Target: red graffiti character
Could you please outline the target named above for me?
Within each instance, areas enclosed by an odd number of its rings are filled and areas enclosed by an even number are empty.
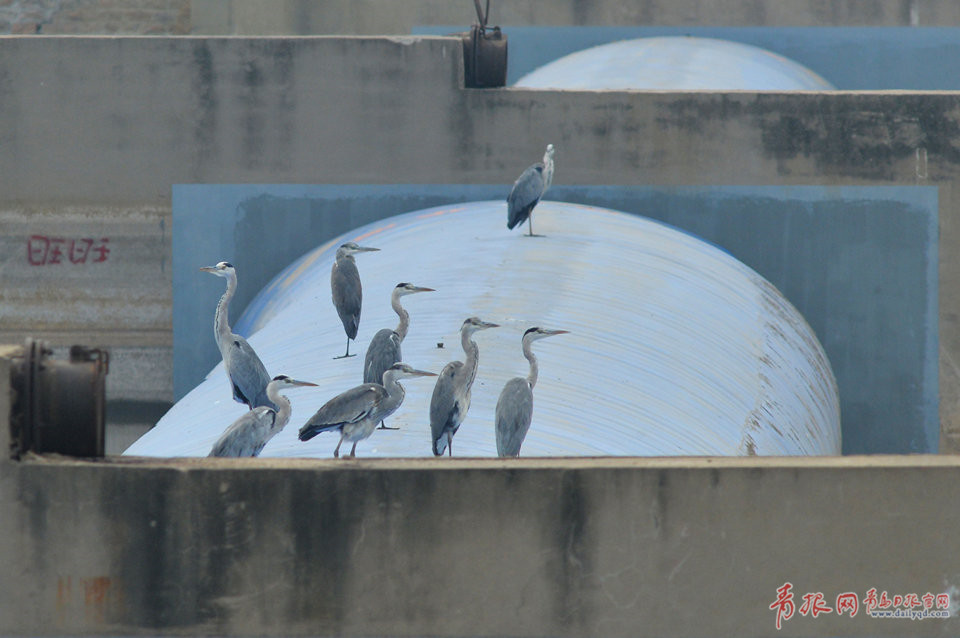
[[[106,244],[109,242],[109,238],[100,238],[100,244],[93,248],[93,252],[97,254],[97,256],[94,260],[94,263],[100,263],[106,261],[110,251]]]
[[[49,239],[41,235],[32,235],[28,238],[27,249],[28,263],[33,266],[45,265],[49,246]]]
[[[91,263],[101,263],[107,261],[110,251],[108,246],[109,238],[102,238],[98,240],[90,238],[69,239],[39,235],[31,235],[27,242],[27,255],[28,263],[33,266],[54,265],[70,263],[76,265],[90,263],[91,252],[95,255]]]
[[[83,238],[76,240],[71,240],[70,245],[69,258],[71,263],[76,264],[86,263],[94,240],[89,238]]]
[[[62,238],[50,238],[50,250],[47,257],[47,264],[58,264],[63,263],[61,258],[65,256],[60,247],[67,241]]]

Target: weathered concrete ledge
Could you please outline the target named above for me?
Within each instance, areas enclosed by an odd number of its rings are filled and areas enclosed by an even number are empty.
[[[838,594],[853,591],[862,599],[871,588],[901,594],[948,593],[957,600],[960,568],[952,533],[960,521],[960,463],[956,456],[780,458],[302,460],[110,459],[98,463],[47,457],[0,463],[1,561],[10,567],[0,574],[0,632],[16,634],[87,633],[107,634],[342,635],[638,636],[773,635],[777,588],[791,582],[798,609],[806,592],[822,592],[831,607]],[[784,635],[903,635],[906,621],[872,619],[862,612],[855,617],[826,614],[786,619]],[[910,635],[956,634],[960,621],[953,618],[910,623]]]
[[[539,0],[535,2],[504,2],[491,4],[490,24],[515,25],[641,25],[824,26],[943,26],[960,23],[960,8],[949,0],[856,1],[783,0],[714,0],[710,2],[699,0],[655,0],[639,3],[625,3],[620,0]],[[268,6],[256,0],[191,0],[192,33],[279,34],[360,34],[409,33],[411,28],[421,25],[469,24],[476,19],[471,4],[438,0],[330,0],[320,3],[307,3],[300,0],[276,0]]]

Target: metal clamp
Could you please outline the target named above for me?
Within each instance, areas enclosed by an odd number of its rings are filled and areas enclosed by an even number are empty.
[[[505,86],[507,67],[507,39],[498,25],[488,30],[487,24],[491,3],[487,0],[485,12],[481,7],[480,0],[474,0],[478,23],[471,26],[470,32],[459,34],[463,42],[465,86],[469,88],[493,88]]]
[[[23,347],[21,361],[11,369],[11,384],[14,395],[11,417],[12,456],[18,458],[27,452],[54,453],[82,457],[103,457],[105,448],[105,379],[109,366],[109,356],[106,350],[75,345],[70,348],[68,361],[53,359],[51,348],[43,341],[27,338]]]

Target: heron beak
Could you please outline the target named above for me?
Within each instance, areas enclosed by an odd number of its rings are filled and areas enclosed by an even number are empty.
[[[292,385],[299,386],[319,387],[317,385],[317,384],[309,382],[294,380],[287,382]]]
[[[569,331],[565,330],[549,330],[545,331],[545,333],[550,336],[562,334],[569,334]]]
[[[430,376],[434,377],[439,376],[435,373],[419,370],[413,370],[411,373],[412,375],[426,377]]]
[[[361,252],[372,252],[381,250],[379,248],[367,247],[362,246],[357,249]]]
[[[217,268],[213,267],[202,267],[198,269],[201,271],[208,272],[215,272]]]
[[[414,292],[429,292],[434,291],[436,290],[431,288],[425,287],[415,287],[413,291]]]
[[[489,322],[483,322],[482,327],[482,329],[484,329],[500,327],[500,325],[498,324],[493,323]]]

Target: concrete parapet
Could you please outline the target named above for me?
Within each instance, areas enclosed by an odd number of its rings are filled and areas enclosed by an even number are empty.
[[[0,631],[6,634],[50,635],[55,633],[273,635],[642,636],[759,636],[775,634],[777,589],[790,582],[796,611],[807,592],[821,592],[832,609],[839,594],[853,591],[862,600],[871,588],[899,595],[947,594],[956,606],[960,566],[949,531],[960,525],[960,513],[947,505],[960,499],[960,462],[952,456],[765,459],[467,459],[318,461],[274,460],[113,460],[97,463],[50,458],[0,463],[0,558],[6,567],[0,574]],[[905,621],[870,618],[861,604],[859,615],[795,613],[783,621],[788,635],[903,635]],[[956,634],[960,621],[956,617],[910,623],[911,636]]]
[[[190,32],[190,0],[2,0],[0,4],[0,33],[31,34],[107,34],[117,33],[161,35],[172,34],[186,34]]]
[[[943,26],[960,24],[960,8],[950,0],[917,0],[898,2],[817,1],[744,0],[689,0],[630,2],[619,0],[539,0],[535,2],[492,2],[489,24],[556,26],[596,25],[745,26]],[[254,0],[191,0],[192,32],[198,34],[278,35],[339,34],[382,34],[409,33],[413,27],[421,25],[468,25],[477,18],[471,3],[446,0],[327,0],[321,3],[302,0],[276,0],[268,4]]]
[[[273,35],[353,34],[363,35],[410,33],[413,27],[427,25],[468,25],[476,19],[472,3],[444,0],[272,0],[74,0],[0,0],[0,33],[28,34]],[[741,26],[941,26],[960,24],[960,10],[951,0],[915,0],[899,2],[876,2],[797,0],[789,2],[774,0],[714,0],[706,3],[701,0],[648,1],[641,3],[626,3],[616,0],[539,0],[535,2],[500,2],[491,4],[490,24],[556,26],[598,25]]]

